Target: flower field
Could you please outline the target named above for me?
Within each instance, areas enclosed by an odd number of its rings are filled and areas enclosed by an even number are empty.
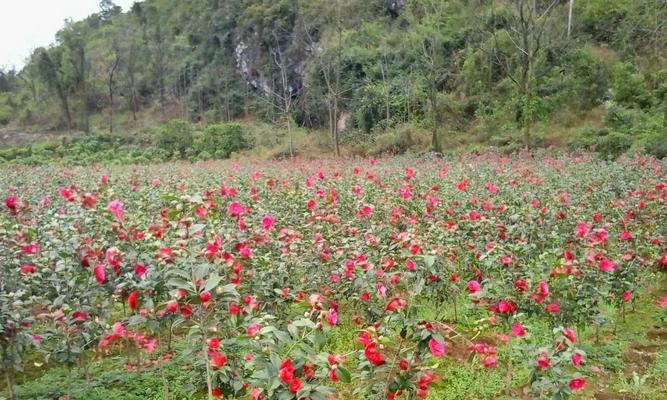
[[[666,398],[667,332],[667,186],[666,161],[640,156],[609,162],[588,154],[564,156],[523,153],[512,156],[488,154],[451,158],[394,158],[309,161],[176,163],[133,167],[38,167],[0,171],[0,353],[0,399],[307,399],[335,399]]]

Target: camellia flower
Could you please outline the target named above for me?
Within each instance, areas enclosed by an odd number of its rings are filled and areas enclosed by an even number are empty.
[[[212,295],[209,291],[205,290],[199,294],[200,301],[203,303],[205,303],[211,300],[212,296]]]
[[[361,215],[365,216],[369,216],[373,213],[374,209],[374,206],[369,204],[366,204],[361,208],[360,213]]]
[[[239,216],[242,214],[243,210],[243,206],[239,203],[235,201],[232,202],[228,204],[228,212],[233,216]]]
[[[261,329],[261,325],[258,323],[252,323],[247,329],[247,335],[252,336],[256,335],[259,331]]]
[[[135,275],[139,277],[143,276],[146,272],[147,270],[146,266],[140,264],[136,264],[134,269]]]
[[[372,342],[366,346],[364,350],[364,354],[369,361],[376,365],[380,365],[385,362],[385,358],[383,354],[376,350],[377,343]]]
[[[337,312],[334,308],[330,308],[327,314],[327,315],[326,319],[329,324],[329,325],[334,326],[337,324],[338,317],[338,313]]]
[[[35,266],[31,265],[22,265],[20,269],[21,273],[26,274],[32,274],[36,272],[36,270]]]
[[[583,388],[586,384],[586,379],[582,377],[577,377],[570,380],[569,386],[571,390],[577,390]]]
[[[139,293],[138,290],[133,290],[128,297],[128,305],[131,310],[136,310],[137,306],[137,298]]]
[[[386,309],[388,311],[394,311],[396,310],[405,308],[407,305],[407,301],[403,299],[399,298],[394,298],[387,304]]]
[[[583,355],[582,354],[578,352],[574,352],[571,357],[571,358],[573,365],[577,366],[581,365],[583,359]]]
[[[106,273],[104,265],[100,264],[99,264],[94,267],[94,268],[93,272],[96,279],[100,284],[104,283],[106,279]]]
[[[299,378],[295,378],[290,382],[289,387],[291,393],[296,394],[302,387],[302,383],[300,379]]]
[[[487,356],[484,360],[484,366],[485,368],[489,368],[495,366],[497,363],[497,359],[493,356]]]
[[[481,286],[478,281],[474,280],[470,280],[467,284],[467,288],[470,293],[475,293],[479,291],[481,287]]]
[[[178,307],[178,302],[175,300],[171,300],[167,302],[166,309],[167,312],[171,312],[172,313],[178,311],[179,305]]]
[[[622,297],[623,301],[627,302],[631,300],[632,296],[632,293],[629,291],[625,291],[622,295]]]
[[[512,333],[514,336],[521,337],[525,335],[525,329],[521,322],[517,322],[513,324],[512,329]]]
[[[569,327],[565,327],[564,326],[563,331],[564,334],[571,343],[574,343],[576,339],[576,335],[574,331],[570,328]]]
[[[220,344],[220,339],[216,337],[212,338],[207,339],[207,343],[210,349],[215,350],[216,350],[219,348]]]
[[[548,357],[544,354],[543,354],[539,356],[536,362],[536,366],[541,369],[545,369],[549,367],[550,363]]]
[[[211,352],[211,366],[215,368],[220,368],[224,366],[226,364],[227,360],[227,356],[223,353],[217,352],[218,351],[215,351]]]
[[[262,223],[265,230],[270,230],[274,224],[276,219],[275,218],[273,215],[268,215],[267,213],[262,219]]]
[[[439,341],[432,337],[429,341],[429,349],[431,353],[432,354],[437,357],[443,356],[445,354],[445,350],[444,343],[439,342]]]
[[[603,258],[599,263],[598,268],[603,271],[608,272],[615,270],[617,268],[617,264],[610,260],[606,258]]]
[[[108,211],[115,215],[117,219],[122,220],[124,216],[124,214],[123,209],[124,205],[121,201],[117,200],[113,200],[108,203],[107,208]]]

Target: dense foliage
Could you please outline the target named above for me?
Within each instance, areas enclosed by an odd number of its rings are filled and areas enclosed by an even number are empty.
[[[106,0],[100,12],[82,21],[71,21],[59,32],[54,46],[36,49],[21,71],[0,71],[0,124],[86,131],[96,128],[114,131],[120,113],[127,120],[136,119],[139,112],[155,106],[175,108],[183,119],[213,123],[248,117],[309,128],[328,127],[336,153],[340,142],[353,145],[361,141],[393,141],[386,133],[407,125],[430,132],[432,149],[439,151],[460,144],[489,144],[508,147],[562,145],[591,147],[611,156],[642,149],[661,157],[666,153],[667,111],[667,3],[663,0],[473,0],[308,0],[149,0],[137,3],[125,13]],[[90,116],[98,116],[95,127],[90,127]],[[404,148],[400,141],[386,147]]]
[[[464,370],[486,379],[472,384],[488,398],[521,397],[564,399],[593,389],[595,376],[615,367],[612,348],[592,344],[595,336],[611,337],[619,321],[632,313],[638,297],[656,303],[647,290],[662,280],[667,263],[665,162],[646,156],[607,162],[588,154],[557,157],[527,153],[509,157],[492,154],[447,159],[413,158],[270,162],[243,165],[235,162],[172,163],[145,167],[20,167],[0,171],[0,355],[4,395],[16,399],[15,379],[24,369],[62,368],[63,380],[45,384],[54,392],[44,393],[40,385],[25,385],[20,395],[36,398],[98,398],[99,374],[114,380],[126,379],[147,398],[183,398],[199,396],[251,399],[422,399]],[[113,377],[99,367],[99,360],[122,357],[133,378]],[[237,141],[235,125],[210,128],[202,140]],[[657,375],[652,383],[667,390]]]

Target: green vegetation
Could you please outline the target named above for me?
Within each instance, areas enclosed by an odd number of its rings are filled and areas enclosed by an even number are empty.
[[[294,152],[294,127],[327,133],[322,149],[340,154],[340,147],[357,154],[424,149],[424,137],[428,136],[427,146],[436,151],[492,145],[509,149],[544,146],[589,147],[611,157],[642,149],[662,158],[667,150],[667,3],[653,0],[537,0],[411,0],[407,1],[327,0],[300,1],[294,0],[146,0],[123,12],[110,1],[102,2],[101,11],[81,21],[68,21],[52,47],[35,49],[22,71],[0,71],[0,125],[47,130],[88,132],[103,130],[114,134],[147,130],[135,123],[147,109],[162,109],[157,123],[175,118],[205,124],[247,119],[274,124],[287,131],[282,141],[289,153]],[[211,152],[200,147],[219,142],[195,138],[195,129],[172,123],[154,128],[160,146],[171,156],[192,157],[191,148],[202,158],[229,156],[228,150]],[[179,141],[177,152],[172,152],[175,141]],[[418,132],[417,139],[405,132]],[[245,148],[240,142],[230,148]]]

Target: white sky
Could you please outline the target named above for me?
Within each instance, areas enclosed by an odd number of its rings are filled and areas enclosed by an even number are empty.
[[[46,46],[54,42],[56,32],[64,26],[65,19],[70,18],[74,20],[80,20],[91,14],[99,11],[99,0],[0,0],[0,67],[10,68],[14,66],[18,69],[22,67],[25,60],[33,49],[42,46]],[[115,4],[122,7],[126,12],[136,0],[114,0]]]

